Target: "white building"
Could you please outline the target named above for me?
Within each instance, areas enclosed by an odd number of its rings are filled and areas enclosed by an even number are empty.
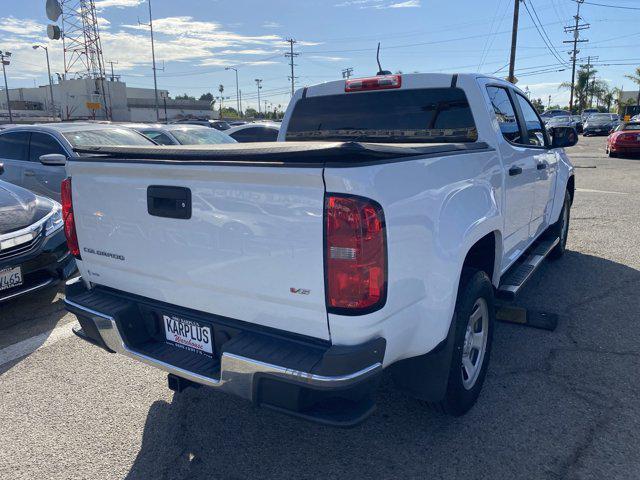
[[[168,90],[158,90],[159,102],[158,116],[155,107],[155,93],[153,89],[127,87],[125,82],[94,79],[74,79],[61,81],[53,85],[55,116],[64,120],[85,119],[95,119],[119,121],[150,122],[161,121],[178,119],[187,117],[210,118],[217,118],[208,101],[177,100],[169,98]],[[15,122],[41,121],[52,118],[50,86],[45,85],[40,87],[9,89],[9,97]],[[0,93],[0,122],[8,121],[8,113],[6,95],[3,89]]]

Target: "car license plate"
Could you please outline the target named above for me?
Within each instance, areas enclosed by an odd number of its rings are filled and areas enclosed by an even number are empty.
[[[23,284],[23,280],[22,276],[21,267],[11,267],[0,271],[0,291],[1,291],[17,287]]]
[[[166,340],[172,345],[186,350],[195,353],[211,356],[213,353],[211,327],[201,325],[194,321],[183,319],[173,315],[166,315],[162,314]]]
[[[601,129],[595,129],[595,132],[600,132],[603,130]]]

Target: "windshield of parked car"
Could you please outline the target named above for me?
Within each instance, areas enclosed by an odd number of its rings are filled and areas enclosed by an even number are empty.
[[[299,100],[296,104],[287,129],[286,141],[334,140],[341,141],[356,141],[390,143],[475,142],[478,137],[472,113],[464,91],[458,88],[433,88],[431,89],[416,89],[363,92],[323,96],[312,96]]]
[[[620,130],[634,130],[632,131],[640,130],[640,122],[635,122],[637,123],[630,123],[624,124],[620,126]]]
[[[587,121],[590,123],[609,123],[612,121],[612,117],[608,114],[593,114],[588,117]]]
[[[571,120],[572,119],[568,116],[554,116],[556,117],[552,117],[549,121],[549,123],[569,123]]]
[[[215,144],[236,143],[236,141],[227,135],[213,128],[205,127],[188,127],[183,126],[170,129],[171,133],[177,140],[180,144],[187,145],[210,144]]]
[[[141,134],[127,128],[103,128],[105,129],[85,130],[62,132],[62,134],[73,147],[94,146],[117,145],[135,146],[139,145],[143,146],[154,145],[156,144]]]

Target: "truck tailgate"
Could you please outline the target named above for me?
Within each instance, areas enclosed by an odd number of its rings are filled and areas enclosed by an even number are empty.
[[[66,166],[72,181],[74,210],[82,259],[79,263],[80,270],[87,281],[145,297],[209,313],[323,339],[329,339],[324,289],[323,244],[323,212],[324,190],[322,168],[210,165],[180,163],[166,164],[111,162],[95,162],[76,160]],[[188,191],[191,198],[191,218],[171,218],[175,192],[179,196]],[[157,208],[150,213],[149,204]]]

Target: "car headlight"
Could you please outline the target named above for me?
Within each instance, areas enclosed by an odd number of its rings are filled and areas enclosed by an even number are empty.
[[[48,218],[46,222],[44,227],[45,231],[45,235],[48,236],[54,233],[59,230],[63,227],[63,220],[61,208],[60,204],[54,202],[52,215]]]

